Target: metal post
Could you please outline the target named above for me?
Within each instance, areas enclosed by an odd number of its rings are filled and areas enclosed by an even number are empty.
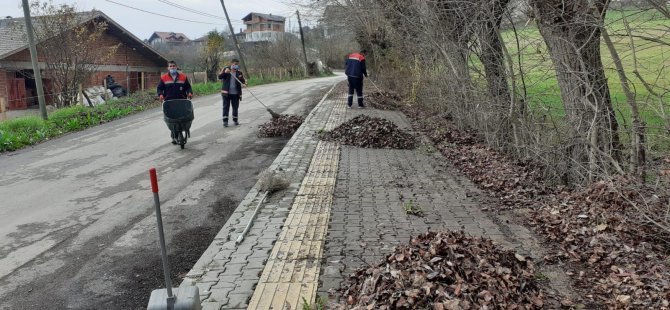
[[[242,66],[244,70],[244,74],[246,74],[246,75],[247,80],[250,76],[248,71],[244,60],[244,56],[242,55],[241,50],[236,37],[235,34],[231,21],[228,14],[223,0],[220,0],[225,15],[227,20],[228,24],[234,43],[236,50],[242,64]]]
[[[35,42],[32,22],[30,13],[28,0],[22,0],[24,15],[26,26],[26,30],[28,39],[31,58],[32,68],[33,68],[36,85],[38,95],[38,99],[41,116],[44,120],[48,119],[47,113],[41,73],[39,66],[37,52]]]
[[[6,111],[5,113],[6,107],[6,100],[4,97],[0,97],[0,120],[5,120],[7,116],[6,115]]]
[[[297,17],[300,30],[300,34],[301,38],[303,55],[304,59],[305,67],[305,76],[309,75],[308,74],[308,63],[306,53],[305,42],[304,38],[303,29],[301,25],[301,21],[299,13],[299,10],[296,10]]]
[[[159,238],[163,267],[168,299],[168,305],[174,304],[175,297],[172,292],[168,258],[165,243],[161,213],[160,206],[158,191],[158,185],[156,173],[156,169],[154,168],[149,169],[152,189],[155,204],[157,221]]]
[[[78,100],[78,104],[84,105],[83,91],[83,87],[82,84],[78,84],[78,92],[77,96]]]
[[[109,97],[107,92],[108,84],[107,86],[107,81],[106,76],[103,80],[104,94],[103,96],[105,101],[109,100]]]
[[[129,70],[129,66],[130,65],[126,64],[126,86],[127,92],[128,94],[131,92],[130,81]]]

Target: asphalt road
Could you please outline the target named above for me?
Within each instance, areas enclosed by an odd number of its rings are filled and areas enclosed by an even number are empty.
[[[191,128],[191,137],[183,151],[170,143],[169,132],[162,119],[162,110],[155,109],[80,132],[71,134],[21,151],[0,155],[0,309],[145,309],[151,289],[163,286],[156,231],[153,198],[150,188],[148,169],[157,168],[164,224],[170,249],[172,270],[176,281],[198,258],[240,201],[257,180],[258,174],[272,162],[288,140],[256,138],[258,125],[270,120],[270,115],[247,91],[240,107],[240,126],[221,127],[221,96],[213,95],[194,99],[195,119]],[[324,92],[344,77],[332,77],[264,85],[251,88],[255,95],[276,112],[305,115]]]

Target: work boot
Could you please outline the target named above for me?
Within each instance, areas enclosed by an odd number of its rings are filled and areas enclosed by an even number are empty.
[[[226,122],[224,122],[223,125],[223,127],[228,127],[228,123]]]
[[[171,141],[172,139],[171,143],[175,145],[178,144],[177,139],[176,141],[176,137],[174,133],[175,132],[171,132]]]
[[[237,121],[235,121],[234,124],[235,126],[239,126],[239,122]]]

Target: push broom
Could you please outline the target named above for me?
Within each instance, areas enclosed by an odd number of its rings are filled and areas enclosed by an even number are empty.
[[[266,109],[271,115],[273,119],[277,119],[281,117],[281,115],[275,112],[262,102],[254,93],[249,90],[248,86],[247,86],[238,79],[235,75],[231,74],[231,76],[235,78],[235,80],[241,84],[246,86],[247,90],[262,106],[266,108]]]

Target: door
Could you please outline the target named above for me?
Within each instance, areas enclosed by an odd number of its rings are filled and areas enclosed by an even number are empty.
[[[27,109],[27,105],[25,84],[25,80],[22,78],[12,78],[7,81],[8,91],[9,96],[7,110]]]
[[[45,105],[49,105],[53,104],[54,99],[53,90],[53,84],[51,79],[43,79],[43,89],[45,97]]]

